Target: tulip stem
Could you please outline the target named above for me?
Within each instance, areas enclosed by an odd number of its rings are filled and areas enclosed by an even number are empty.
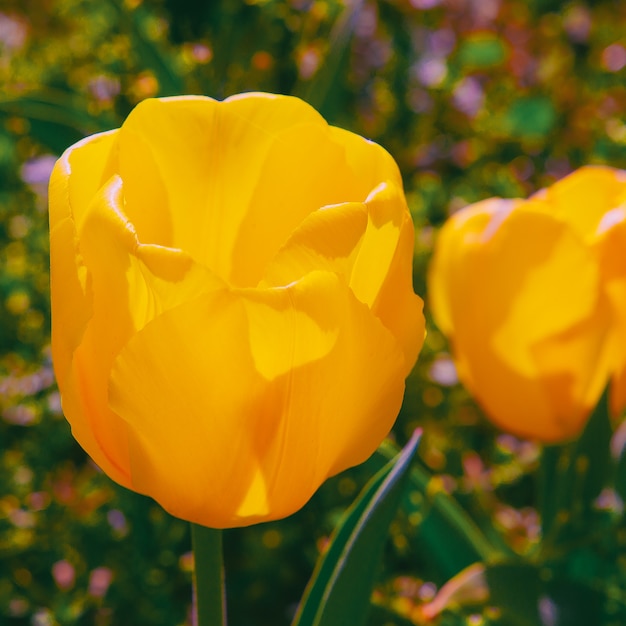
[[[192,543],[194,556],[194,575],[193,579],[194,593],[194,626],[226,626],[226,603],[222,549],[222,531],[195,524],[191,524]]]

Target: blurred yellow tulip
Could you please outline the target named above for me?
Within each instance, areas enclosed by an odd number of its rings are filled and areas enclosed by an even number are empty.
[[[584,167],[527,200],[494,198],[468,206],[451,217],[441,229],[429,273],[429,299],[436,323],[450,341],[459,377],[493,422],[508,432],[548,442],[557,442],[577,436],[612,376],[611,403],[613,413],[619,412],[626,403],[626,181],[626,172],[606,167]]]
[[[68,149],[57,163],[50,184],[52,331],[53,360],[65,412],[77,440],[111,478],[129,488],[152,497],[174,515],[209,527],[233,527],[284,517],[301,508],[326,478],[368,458],[388,433],[401,406],[405,378],[414,364],[424,338],[422,303],[412,290],[413,229],[396,163],[383,148],[352,133],[330,126],[312,108],[297,98],[247,93],[219,102],[199,95],[142,101],[119,129],[89,137]]]

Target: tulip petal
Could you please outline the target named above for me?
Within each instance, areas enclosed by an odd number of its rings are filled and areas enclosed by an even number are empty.
[[[467,245],[480,240],[488,225],[506,216],[513,206],[510,200],[490,199],[467,207],[450,217],[438,234],[436,248],[429,267],[428,284],[428,298],[435,321],[440,330],[447,336],[453,335],[455,324],[455,312],[461,310],[471,301],[472,283],[459,275],[458,271],[463,269]],[[498,218],[499,213],[502,217]]]
[[[598,269],[592,254],[572,229],[548,216],[528,211],[520,210],[510,214],[490,243],[488,253],[485,257],[485,280],[480,281],[482,305],[488,312],[484,315],[498,325],[493,341],[505,357],[510,357],[520,367],[529,373],[534,367],[522,352],[522,347],[571,328],[594,315],[600,289]]]
[[[626,352],[623,348],[626,344],[626,258],[624,254],[626,247],[626,206],[623,205],[608,212],[602,221],[594,247],[600,261],[601,271],[605,280],[607,294],[612,304],[614,319],[612,325],[612,331],[613,335],[607,343],[612,352],[613,366],[613,372],[610,401],[612,414],[617,417],[626,405]]]
[[[607,320],[607,303],[601,289],[599,273],[594,256],[574,230],[564,223],[543,212],[494,199],[471,208],[466,216],[455,217],[444,227],[431,271],[431,300],[437,321],[443,317],[457,359],[460,378],[471,390],[495,423],[515,433],[552,441],[575,435],[602,390],[598,381],[606,380],[606,358],[601,357],[606,326],[599,322]],[[582,339],[578,334],[582,327],[586,331]]]
[[[363,201],[380,178],[370,179],[351,167],[350,163],[361,164],[368,152],[375,163],[367,168],[374,174],[385,168],[398,175],[392,160],[380,147],[361,139],[350,142],[348,147],[333,138],[336,134],[313,109],[301,101],[290,97],[250,94],[220,102],[200,97],[143,101],[130,115],[120,130],[120,173],[127,189],[127,214],[136,227],[139,240],[179,248],[236,286],[256,286],[267,264],[297,226],[307,215],[323,206],[350,201]],[[273,99],[272,106],[259,106],[266,99]]]
[[[546,395],[552,417],[547,423],[537,424],[535,428],[544,428],[544,440],[560,441],[574,437],[580,433],[591,409],[596,405],[605,387],[614,361],[613,350],[608,341],[611,326],[612,316],[609,302],[602,294],[594,315],[580,322],[566,331],[545,339],[531,347],[532,356],[548,391]],[[573,364],[564,368],[564,364]]]
[[[404,387],[402,376],[403,359],[395,339],[362,303],[358,302],[342,280],[331,272],[315,272],[284,288],[240,290],[208,294],[163,313],[132,338],[114,361],[108,396],[113,410],[125,419],[132,434],[131,462],[135,489],[151,494],[172,514],[213,527],[237,526],[285,516],[302,506],[326,477],[366,459],[391,427],[401,403]]]
[[[131,486],[128,455],[128,435],[125,423],[107,407],[107,388],[110,368],[115,356],[131,336],[157,315],[200,293],[222,287],[220,283],[206,269],[194,264],[191,258],[179,251],[157,246],[139,244],[133,228],[123,213],[124,203],[122,181],[114,176],[96,195],[84,219],[80,235],[80,248],[91,291],[91,314],[79,344],[72,352],[70,371],[59,382],[64,402],[64,410],[77,440],[115,480],[126,486]]]
[[[370,306],[373,305],[386,278],[400,238],[400,234],[408,212],[403,194],[397,187],[383,183],[370,194],[366,202],[369,217],[366,233],[353,268],[350,285],[359,299]]]
[[[609,209],[618,206],[623,199],[624,189],[626,185],[626,172],[605,166],[594,165],[582,167],[554,184],[531,197],[531,201],[537,199],[544,203],[546,211],[566,221],[573,226],[582,238],[589,242],[595,238],[598,226]]]
[[[312,271],[323,270],[335,272],[349,282],[355,258],[368,223],[368,212],[365,204],[360,202],[327,206],[308,215],[293,233],[268,265],[260,286],[278,286],[287,285],[301,278]]]
[[[69,370],[72,352],[79,343],[91,313],[91,297],[88,291],[87,273],[78,246],[78,222],[82,222],[86,207],[104,182],[103,177],[115,137],[115,132],[108,132],[87,138],[66,151],[56,164],[51,175],[49,196],[52,320],[52,349],[56,376],[62,383]]]
[[[613,324],[613,335],[608,343],[613,353],[613,369],[610,402],[611,412],[613,416],[619,416],[626,406],[626,353],[623,348],[626,344],[626,284],[623,283],[619,285],[614,285],[610,292],[610,296],[613,306],[615,317]]]
[[[73,364],[74,353],[83,340],[89,322],[93,315],[93,296],[90,279],[79,247],[78,226],[84,221],[89,203],[106,179],[108,166],[117,132],[112,131],[87,138],[67,150],[57,162],[51,176],[49,201],[50,213],[51,299],[52,321],[52,355],[56,378],[62,394],[63,408],[66,415],[82,415],[75,407],[81,381],[77,379]],[[125,480],[124,471],[102,451],[88,425],[80,417],[72,423],[72,429],[96,462],[113,478],[124,485]]]
[[[405,376],[409,373],[415,363],[425,337],[425,329],[422,311],[423,301],[413,292],[412,277],[412,267],[414,236],[414,228],[401,188],[388,182],[380,185],[369,195],[365,203],[368,209],[368,224],[352,270],[350,286],[358,299],[371,307],[372,311],[394,335],[401,344],[405,356]]]
[[[298,126],[285,130],[271,143],[232,247],[230,276],[233,284],[240,286],[256,286],[262,278],[265,268],[291,234],[307,216],[325,206],[354,201],[364,201],[375,182],[363,179],[347,166],[344,146],[329,141],[329,126],[321,125]],[[272,221],[266,218],[272,214]]]
[[[366,203],[347,203],[324,208],[309,215],[294,232],[268,266],[263,283],[276,286],[287,284],[316,269],[333,271],[344,277],[360,300],[371,307],[372,311],[395,336],[405,351],[406,367],[405,376],[413,366],[423,342],[425,331],[421,299],[414,294],[412,284],[412,265],[414,230],[402,193],[393,185],[383,184],[370,195]]]
[[[398,167],[394,159],[383,147],[356,134],[341,128],[329,126],[330,137],[339,144],[344,146],[346,158],[349,168],[365,181],[374,181],[375,185],[382,181],[389,181],[398,188],[402,189],[402,178]]]
[[[161,203],[167,206],[168,216],[159,208],[159,220],[168,239],[160,238],[153,242],[182,248],[198,261],[227,279],[231,279],[234,246],[243,220],[251,206],[254,193],[273,143],[284,133],[295,128],[322,127],[326,124],[313,109],[293,98],[278,98],[272,107],[257,106],[268,97],[251,95],[247,98],[230,99],[222,103],[203,97],[190,97],[145,101],[136,107],[122,126],[120,144],[120,173],[128,189],[128,216],[136,225],[140,241],[152,242],[143,227],[143,214],[150,213],[153,205]],[[145,186],[159,191],[143,200],[142,195]],[[257,254],[263,238],[259,236],[252,251]],[[280,219],[272,220],[271,229],[281,228]],[[301,162],[301,155],[292,155],[293,162]],[[283,172],[279,182],[284,183],[288,176]],[[239,163],[245,163],[245,172],[240,168]]]
[[[66,218],[74,220],[79,230],[88,207],[97,191],[103,186],[113,173],[111,166],[113,148],[117,139],[118,130],[107,131],[86,138],[67,149],[55,165],[50,181],[51,191],[55,194],[50,197],[50,226],[53,230],[59,222]]]

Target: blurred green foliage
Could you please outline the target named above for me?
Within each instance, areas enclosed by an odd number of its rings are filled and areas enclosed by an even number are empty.
[[[189,625],[191,555],[188,525],[167,515],[151,501],[116,487],[90,462],[72,438],[62,414],[49,359],[47,181],[54,158],[83,135],[118,126],[138,100],[157,95],[200,93],[220,98],[249,89],[296,94],[310,101],[332,122],[371,138],[385,146],[399,161],[416,226],[415,287],[422,296],[435,231],[450,212],[489,195],[524,196],[588,162],[626,167],[626,4],[617,0],[576,1],[540,0],[247,0],[3,0],[0,6],[0,625]],[[375,595],[371,624],[425,624],[429,618],[440,624],[617,624],[626,623],[626,524],[622,523],[620,494],[593,492],[605,496],[593,510],[600,533],[549,544],[540,541],[541,502],[535,495],[538,482],[549,504],[562,474],[539,475],[538,446],[494,431],[456,381],[443,338],[431,324],[423,353],[408,383],[405,404],[394,434],[402,444],[418,424],[425,428],[421,460],[392,531]],[[382,460],[378,457],[329,481],[303,510],[287,520],[225,533],[225,551],[231,624],[288,625],[316,559],[337,519]],[[450,578],[456,591],[438,615],[429,603]],[[458,529],[464,515],[487,548],[481,554]],[[484,575],[465,568],[482,559],[488,563]],[[491,603],[478,599],[485,583],[491,587]],[[504,565],[488,561],[491,553],[506,557]],[[623,458],[617,472],[625,477]]]

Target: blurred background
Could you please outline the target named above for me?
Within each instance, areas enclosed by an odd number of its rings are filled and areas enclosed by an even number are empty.
[[[85,135],[119,126],[132,107],[145,97],[193,93],[221,98],[243,91],[257,90],[298,95],[313,104],[331,122],[379,142],[398,160],[416,227],[415,289],[426,298],[425,273],[436,229],[450,213],[467,204],[491,196],[525,196],[588,162],[626,168],[626,3],[616,0],[288,0],[0,0],[0,624],[9,626],[124,625],[168,626],[189,624],[192,561],[188,524],[172,518],[150,500],[126,491],[102,475],[73,440],[61,411],[49,357],[47,182],[53,164],[65,148]],[[457,380],[442,337],[431,323],[426,345],[407,386],[406,402],[393,434],[403,444],[417,424],[426,427],[420,465],[433,475],[426,491],[453,500],[490,537],[516,555],[530,554],[538,541],[539,525],[533,489],[539,449],[533,444],[499,433],[485,421]],[[373,471],[369,463],[329,480],[304,510],[284,521],[225,532],[230,621],[232,625],[288,625],[315,561],[337,519]],[[472,547],[448,534],[430,498],[410,492],[390,535],[370,623],[388,626],[428,623],[420,610],[445,582],[479,559]],[[626,623],[624,597],[626,540],[622,529],[623,556],[605,561],[599,552],[572,548],[568,576],[577,583],[562,590],[581,624],[598,624],[593,615],[610,615],[616,624]],[[449,602],[428,624],[534,624],[505,592],[487,608],[472,600]],[[536,579],[521,570],[507,573],[522,586]],[[597,594],[593,583],[600,579],[606,591]]]

